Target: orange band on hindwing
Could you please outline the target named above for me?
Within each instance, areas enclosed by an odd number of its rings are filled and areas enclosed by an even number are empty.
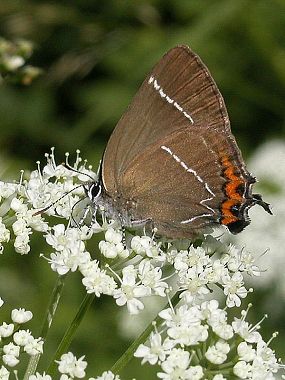
[[[221,220],[221,224],[226,225],[236,222],[240,219],[237,215],[243,199],[243,194],[245,185],[245,181],[240,175],[236,174],[236,168],[230,160],[228,156],[223,156],[221,160],[222,165],[223,169],[223,176],[226,180],[224,187],[224,191],[227,198],[221,205],[221,213],[222,215]]]

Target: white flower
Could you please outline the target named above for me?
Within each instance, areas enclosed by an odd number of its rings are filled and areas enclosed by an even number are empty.
[[[3,352],[8,355],[12,355],[13,356],[18,357],[20,352],[20,347],[16,345],[11,342],[8,344],[3,346]]]
[[[209,300],[211,301],[206,301],[201,304],[201,312],[202,314],[205,319],[212,320],[214,316],[215,319],[215,322],[220,319],[215,316],[220,312],[218,300]]]
[[[117,286],[116,282],[111,276],[107,275],[105,271],[100,269],[98,266],[98,262],[94,260],[84,266],[81,266],[81,273],[86,276],[82,280],[83,285],[85,286],[88,293],[94,293],[98,298],[102,294],[113,295]]]
[[[88,380],[120,380],[120,379],[119,375],[116,375],[114,374],[110,371],[104,371],[102,375],[95,378],[91,378]]]
[[[25,346],[26,345],[35,338],[32,337],[30,330],[20,330],[16,332],[15,332],[13,336],[14,341],[17,345],[21,346]]]
[[[250,364],[245,362],[246,361],[238,361],[233,368],[233,373],[237,376],[242,379],[246,379],[250,378],[251,372],[251,366]]]
[[[13,367],[17,365],[19,363],[19,359],[13,355],[8,354],[4,354],[2,357],[2,359],[5,365],[10,366],[8,367]]]
[[[42,215],[35,215],[35,211],[32,209],[30,210],[28,210],[24,216],[23,214],[23,217],[25,220],[28,226],[32,228],[35,231],[43,232],[47,232],[49,228],[48,225],[48,224],[42,217]]]
[[[255,358],[253,362],[251,368],[251,379],[254,380],[273,380],[277,378],[273,374],[277,372],[280,367],[278,366],[280,365],[275,365],[275,368],[267,365],[267,363],[265,363],[259,358]],[[284,374],[283,376],[280,378],[284,378]]]
[[[100,241],[98,246],[101,252],[105,257],[109,259],[113,259],[117,257],[118,256],[118,252],[117,247],[114,243],[107,242],[103,240],[101,241]]]
[[[90,261],[90,254],[86,251],[78,251],[73,252],[68,249],[64,249],[59,252],[51,253],[49,261],[51,265],[51,269],[61,275],[68,273],[70,271],[74,272],[81,266]]]
[[[203,319],[203,316],[198,306],[189,306],[185,304],[173,310],[173,308],[169,308],[162,310],[159,314],[160,317],[166,321],[164,322],[169,328],[179,326],[184,324],[190,326],[196,326],[200,324]]]
[[[226,303],[228,307],[240,306],[241,302],[240,298],[244,298],[246,297],[248,292],[247,290],[243,285],[244,283],[242,274],[239,272],[235,272],[231,277],[229,274],[223,277],[222,281],[223,280],[222,284],[224,288],[224,294],[227,296]]]
[[[259,267],[255,264],[255,259],[252,254],[248,252],[245,250],[244,249],[241,253],[241,263],[240,270],[245,272],[253,276],[259,276],[261,275],[261,271]]]
[[[202,367],[198,366],[189,367],[190,361],[190,353],[179,348],[174,348],[171,352],[167,359],[161,364],[161,367],[164,372],[158,372],[157,376],[162,379],[167,380],[175,380],[173,379],[182,380],[198,380],[202,379],[203,375],[203,371]]]
[[[262,340],[257,341],[256,353],[256,357],[253,362],[253,368],[258,367],[260,367],[264,370],[262,371],[266,370],[269,372],[277,372],[277,371],[279,367],[274,351]]]
[[[27,229],[21,234],[16,236],[15,240],[14,245],[16,252],[17,252],[23,255],[24,254],[28,254],[30,250],[29,242],[30,240],[29,235],[31,230]]]
[[[10,232],[6,227],[4,223],[2,223],[2,218],[0,218],[0,241],[1,243],[6,242],[8,242],[10,239]]]
[[[21,308],[19,309],[13,309],[11,313],[11,318],[14,323],[22,324],[27,322],[32,319],[33,315],[31,311],[26,311],[25,309]]]
[[[67,230],[63,224],[59,224],[52,227],[52,232],[49,232],[46,236],[46,242],[50,245],[57,251],[69,250],[77,253],[84,251],[85,247],[83,242],[81,240],[80,232],[78,228],[67,228]]]
[[[205,279],[206,279],[208,283],[217,283],[221,282],[222,277],[226,275],[228,273],[228,269],[225,266],[221,261],[220,259],[215,259],[212,263],[210,267],[210,264],[207,268],[206,267],[204,272],[205,274]]]
[[[56,272],[60,275],[63,275],[69,272],[70,269],[68,265],[67,264],[69,257],[70,251],[68,250],[64,250],[60,252],[51,253],[50,258],[48,260],[51,265],[51,269]]]
[[[134,236],[131,241],[131,248],[139,255],[145,255],[147,250],[149,250],[152,242],[151,238],[146,236],[141,237],[137,236]]]
[[[238,346],[237,348],[237,352],[240,360],[247,362],[253,361],[255,357],[255,350],[252,348],[253,347],[245,342],[241,342]]]
[[[105,238],[107,242],[112,243],[116,245],[121,243],[123,237],[121,232],[120,231],[116,231],[112,228],[108,228],[106,232],[105,233]]]
[[[8,198],[13,194],[16,192],[17,188],[18,185],[14,183],[11,183],[0,181],[0,197],[7,198]]]
[[[152,332],[149,339],[149,343],[150,347],[149,347],[141,343],[134,354],[135,357],[142,357],[142,364],[148,362],[152,365],[156,364],[159,361],[163,361],[166,359],[166,355],[170,352],[170,349],[174,347],[174,342],[167,338],[162,344],[162,339],[160,334]]]
[[[34,338],[30,340],[29,340],[25,346],[24,345],[24,350],[28,355],[32,356],[43,353],[43,345],[44,343],[42,339],[40,338]]]
[[[201,308],[201,310],[203,314],[207,320],[208,324],[211,326],[213,331],[221,338],[225,340],[231,339],[234,335],[232,326],[228,324],[227,323],[227,318],[226,311],[218,308],[218,303],[216,300],[213,300],[202,303]]]
[[[241,336],[246,342],[251,343],[257,343],[261,338],[260,333],[253,328],[252,327],[249,323],[244,320],[244,318],[240,319],[239,319],[235,317],[233,323],[232,321],[232,325],[234,332]]]
[[[117,305],[122,306],[127,304],[128,311],[132,314],[136,314],[145,307],[144,305],[138,298],[150,295],[149,289],[145,286],[136,284],[136,280],[137,272],[133,265],[130,265],[122,270],[123,277],[121,281],[121,288],[114,290],[114,297],[116,301]]]
[[[183,346],[186,345],[186,346],[195,345],[206,340],[208,336],[208,325],[203,325],[202,322],[203,317],[201,312],[198,306],[194,306],[190,307],[187,305],[183,305],[177,309],[173,312],[172,308],[166,309],[159,313],[160,317],[165,320],[165,323],[168,327],[167,333],[169,337],[173,339],[177,343]]]
[[[167,283],[161,280],[162,274],[162,270],[158,267],[154,267],[149,260],[142,260],[139,265],[138,270],[138,276],[141,280],[142,284],[155,294],[161,296],[161,297],[165,297],[165,291],[168,287]]]
[[[4,301],[0,296],[0,307],[2,307],[4,303]]]
[[[87,362],[83,360],[85,356],[83,356],[78,359],[70,352],[67,353],[62,355],[60,360],[58,362],[57,360],[58,366],[58,371],[63,374],[67,374],[72,378],[76,377],[79,378],[84,378],[85,376],[85,370],[87,366]]]
[[[193,248],[195,247],[191,246],[188,251],[184,250],[180,251],[174,259],[174,268],[179,271],[185,271],[189,268],[191,268],[195,267],[195,269],[198,273],[202,272],[204,267],[210,263],[211,261],[210,257],[206,254],[205,250],[201,247]]]
[[[0,337],[4,338],[8,337],[12,335],[14,330],[14,325],[13,323],[9,324],[6,323],[6,322],[2,322],[4,323],[0,326]]]
[[[26,232],[27,228],[27,224],[25,220],[23,218],[19,218],[13,223],[12,228],[15,235],[20,235]]]
[[[171,352],[166,361],[163,362],[162,365],[163,370],[168,373],[174,369],[176,367],[177,367],[184,370],[189,366],[190,362],[190,356],[189,352],[185,351],[182,349],[178,348],[174,348]]]
[[[204,377],[203,368],[201,366],[197,365],[195,366],[190,366],[187,371],[187,376],[189,376],[185,379],[198,380],[199,380],[203,378]]]
[[[0,369],[0,380],[9,380],[9,378],[10,372],[2,365]]]
[[[46,235],[46,239],[47,243],[53,247],[57,252],[51,253],[49,261],[51,265],[52,270],[56,271],[61,275],[63,275],[70,271],[74,272],[81,266],[90,261],[90,254],[85,249],[85,245],[82,239],[86,237],[84,231],[83,233],[77,228],[65,228],[64,224],[60,224],[53,227],[51,232]]]
[[[33,375],[29,376],[29,380],[52,380],[51,376],[47,374],[45,374],[45,372],[42,374],[41,374],[37,372],[35,375]]]
[[[208,337],[208,326],[206,325],[197,325],[193,324],[192,326],[186,323],[185,324],[177,325],[179,326],[169,328],[167,331],[168,336],[172,338],[175,342],[175,343],[179,343],[182,346],[186,345],[187,346],[197,345],[198,343],[206,341]]]
[[[151,237],[145,236],[139,237],[141,236],[134,236],[131,241],[131,247],[137,255],[145,256],[145,255],[151,258],[155,258],[159,260],[159,261],[164,260],[164,256],[162,252],[160,251],[158,247],[152,239]]]
[[[241,271],[242,272],[246,272],[251,275],[258,276],[260,276],[260,270],[256,264],[255,266],[255,261],[253,255],[248,252],[244,249],[240,250],[233,245],[231,243],[228,248],[228,253],[222,256],[222,262],[227,264],[229,270],[233,272]]]
[[[228,324],[224,323],[216,323],[211,326],[213,330],[213,332],[221,338],[225,340],[228,340],[232,338],[234,334],[232,326]]]
[[[91,260],[91,259],[81,264],[79,270],[80,268],[80,271],[84,277],[92,276],[93,274],[101,270],[99,265],[99,261],[97,260]]]
[[[240,252],[233,244],[229,244],[227,251],[227,253],[222,256],[222,262],[226,264],[227,264],[228,269],[232,272],[236,272],[240,270],[241,261],[240,258]]]
[[[214,376],[212,380],[228,380],[224,377],[222,376],[224,375],[218,374]]]
[[[181,289],[184,290],[181,294],[181,296],[185,301],[185,302],[190,304],[194,302],[197,298],[199,299],[203,299],[205,295],[209,294],[209,289],[205,285],[207,284],[207,280],[203,272],[199,273],[195,268],[190,268],[185,272],[179,272],[180,278],[179,280]]]
[[[219,365],[225,362],[227,358],[227,354],[229,353],[230,349],[230,347],[228,343],[222,341],[218,341],[214,346],[210,346],[207,350],[205,354],[205,356],[210,362],[214,364]]]
[[[26,193],[34,209],[41,209],[52,203],[57,201],[63,193],[63,189],[61,184],[59,183],[54,184],[54,183],[48,181],[48,178],[43,178],[41,174],[39,169],[31,172],[29,180],[25,187]],[[47,211],[47,214],[54,214],[54,207],[50,207]]]
[[[22,214],[26,212],[28,208],[27,206],[28,205],[24,203],[23,199],[19,199],[15,197],[15,198],[12,199],[11,204],[11,209],[18,213]]]

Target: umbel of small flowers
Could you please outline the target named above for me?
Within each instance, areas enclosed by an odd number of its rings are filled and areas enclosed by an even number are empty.
[[[158,329],[154,325],[154,330],[151,334],[147,345],[139,344],[134,356],[142,358],[142,363],[159,364],[161,370],[157,373],[159,379],[189,379],[194,380],[207,379],[222,380],[233,375],[241,379],[274,379],[273,374],[278,371],[279,366],[274,353],[269,346],[269,342],[264,342],[259,332],[260,322],[252,327],[246,320],[248,309],[241,312],[241,316],[229,323],[225,309],[220,309],[217,300],[210,300],[194,306],[184,305],[178,307],[174,310],[170,301],[170,307],[160,312],[160,317],[163,321]],[[32,318],[32,313],[23,309],[14,309],[11,313],[11,323],[3,322],[0,327],[1,343],[1,357],[0,380],[9,379],[10,371],[18,365],[23,354],[34,355],[43,352],[43,341],[39,338],[34,338],[29,330],[23,330],[21,326]],[[60,380],[77,379],[87,379],[85,371],[87,364],[83,356],[78,359],[69,351],[57,361]],[[119,380],[119,377],[108,371],[96,378],[89,378],[89,380]],[[52,380],[51,375],[37,373],[30,376],[28,380]]]
[[[229,378],[252,379],[260,380],[273,379],[280,366],[276,359],[274,351],[269,346],[270,341],[264,342],[259,332],[260,323],[252,327],[246,320],[248,309],[241,312],[241,318],[236,317],[229,323],[226,309],[220,309],[218,301],[213,300],[194,305],[185,304],[174,309],[170,302],[170,307],[160,312],[159,315],[163,321],[159,329],[155,328],[151,334],[147,345],[141,344],[133,355],[142,358],[142,364],[147,363],[151,365],[159,364],[161,368],[157,375],[162,379],[191,379],[195,380],[206,379],[221,380]]]
[[[20,364],[21,360],[25,360],[25,356],[33,356],[43,353],[43,339],[34,337],[29,329],[23,329],[23,325],[30,321],[33,317],[33,313],[22,308],[11,310],[11,320],[6,322],[3,321],[0,327],[0,380],[9,380],[10,374],[14,374],[16,379],[22,378],[16,369]],[[86,371],[87,363],[82,355],[78,360],[73,353],[69,352],[62,355],[59,361],[57,361],[58,367],[57,367],[59,375],[58,379],[62,380],[77,379],[86,379]],[[104,372],[100,377],[95,378],[93,377],[87,379],[91,380],[119,380],[119,377],[114,375],[109,372]],[[29,380],[52,380],[51,376],[45,373],[37,373],[34,375],[29,376]],[[4,302],[0,297],[0,308],[5,307]]]
[[[26,323],[32,319],[33,315],[31,311],[27,311],[22,308],[11,310],[11,321],[3,321],[0,327],[0,348],[1,346],[0,354],[1,362],[0,375],[0,379],[8,379],[10,370],[18,366],[22,357],[26,355],[31,356],[43,353],[43,342],[41,338],[35,338],[30,331],[22,328],[22,325]],[[4,301],[0,298],[0,307],[3,307]]]
[[[175,241],[157,238],[146,234],[136,235],[129,231],[124,235],[115,221],[107,220],[102,212],[102,223],[93,220],[93,208],[91,202],[86,197],[82,184],[96,176],[91,167],[87,167],[87,163],[81,159],[79,150],[73,166],[73,170],[69,170],[69,154],[66,155],[66,165],[56,164],[53,148],[50,154],[46,154],[47,164],[41,169],[38,162],[38,168],[27,175],[22,172],[19,184],[0,182],[0,247],[3,254],[5,245],[11,241],[17,253],[24,255],[30,252],[30,236],[35,233],[43,235],[47,244],[50,248],[50,256],[45,258],[52,270],[61,276],[71,272],[79,271],[82,276],[82,283],[87,293],[99,297],[104,294],[112,297],[118,306],[126,306],[129,314],[138,314],[144,307],[144,300],[148,297],[157,296],[168,299],[170,290],[180,295],[180,304],[175,310],[170,303],[170,308],[159,313],[164,323],[151,334],[149,346],[140,345],[135,355],[151,364],[160,363],[161,367],[158,376],[163,379],[223,379],[223,373],[234,373],[236,377],[247,379],[272,379],[278,367],[274,354],[260,337],[249,341],[243,334],[256,335],[256,329],[252,329],[241,316],[242,333],[237,326],[238,320],[228,323],[226,310],[219,309],[217,301],[208,301],[212,290],[217,289],[225,299],[226,308],[231,308],[241,305],[241,301],[253,289],[247,289],[244,283],[245,275],[260,276],[260,271],[251,254],[244,249],[241,250],[231,245],[227,246],[210,235],[204,236],[194,243],[188,240]],[[99,253],[90,253],[87,248],[89,240],[96,234],[104,232],[104,238],[99,244]],[[56,223],[50,216],[58,216],[60,222]],[[215,368],[215,372],[209,372],[209,368]],[[70,378],[75,378],[68,374],[64,374]],[[257,372],[263,376],[256,377]],[[219,370],[225,367],[225,372]]]

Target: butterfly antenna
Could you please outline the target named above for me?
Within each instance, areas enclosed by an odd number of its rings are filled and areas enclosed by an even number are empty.
[[[62,165],[63,166],[69,170],[75,172],[79,174],[84,175],[88,177],[93,181],[95,181],[95,180],[92,176],[88,174],[75,169],[76,168],[71,167],[68,163],[63,162]]]
[[[102,165],[102,158],[99,162],[99,165],[97,171],[97,175],[99,178],[100,174]]]
[[[37,211],[32,215],[34,216],[39,215],[45,212],[56,204],[62,199],[75,190],[83,186],[82,184],[81,184],[77,186],[72,189],[66,193],[46,207]]]

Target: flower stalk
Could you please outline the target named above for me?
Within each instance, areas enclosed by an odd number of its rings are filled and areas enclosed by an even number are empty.
[[[68,349],[76,333],[78,328],[87,312],[95,297],[94,294],[86,294],[79,308],[79,309],[65,333],[59,345],[49,366],[47,370],[51,377],[55,376],[56,370],[56,361],[59,360],[63,353],[67,352]]]
[[[57,310],[60,299],[65,281],[66,276],[57,276],[57,280],[54,287],[50,300],[49,304],[47,308],[40,335],[43,341],[45,341],[49,330],[52,324],[53,319]],[[23,380],[28,380],[31,375],[35,374],[37,367],[41,355],[40,353],[30,357],[28,365]]]

